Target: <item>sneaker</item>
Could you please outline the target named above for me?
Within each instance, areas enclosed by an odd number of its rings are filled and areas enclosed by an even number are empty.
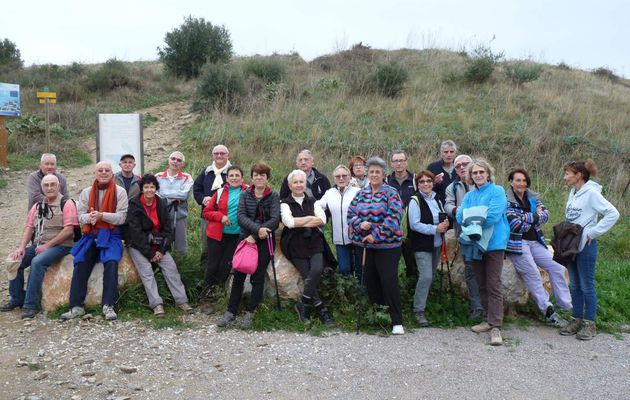
[[[481,333],[490,331],[492,328],[491,324],[490,326],[486,321],[484,321],[479,324],[475,325],[471,327],[471,330],[476,333]]]
[[[35,317],[35,316],[38,312],[38,310],[34,309],[27,308],[23,308],[21,314],[21,319],[31,319]]]
[[[564,336],[569,336],[577,334],[577,333],[582,327],[582,321],[581,319],[573,318],[566,326],[560,329],[559,333]]]
[[[468,318],[469,321],[479,321],[483,319],[484,314],[484,310],[482,309],[474,309],[476,310],[472,310],[469,315]]]
[[[333,321],[331,316],[329,312],[325,306],[321,306],[317,308],[318,314],[318,316],[322,323],[326,325],[332,325]]]
[[[82,307],[76,306],[71,308],[68,312],[62,314],[60,317],[61,320],[68,320],[76,318],[85,315],[85,309]]]
[[[13,304],[9,302],[6,303],[0,306],[0,312],[6,312],[14,310],[16,308],[22,307],[19,305]]]
[[[415,313],[416,319],[420,327],[428,327],[429,325],[429,323],[423,310],[422,312],[417,312]]]
[[[216,325],[221,328],[226,327],[235,321],[235,317],[233,313],[226,311]]]
[[[499,346],[503,344],[503,341],[500,328],[496,327],[492,327],[490,333],[490,345],[495,346]]]
[[[114,310],[113,306],[109,305],[104,305],[102,309],[102,311],[104,315],[106,320],[109,321],[115,320],[117,319],[117,315],[115,311]]]
[[[304,324],[308,319],[309,318],[307,310],[307,305],[301,302],[297,302],[294,308],[297,313],[299,321]]]
[[[404,325],[394,325],[392,329],[392,335],[403,335],[405,332],[403,326]]]
[[[246,311],[242,317],[239,322],[239,327],[242,329],[248,329],[252,327],[254,316],[252,312],[250,312]]]
[[[153,312],[154,316],[159,317],[161,317],[165,315],[165,311],[163,306],[164,305],[160,304],[153,308]]]
[[[553,312],[547,319],[546,317],[547,325],[563,328],[567,326],[568,322],[560,316],[557,312]]]
[[[193,312],[193,308],[187,303],[183,303],[177,306],[183,311],[183,312],[187,314],[191,314]]]
[[[584,320],[581,329],[577,332],[576,337],[577,339],[585,341],[591,340],[597,335],[595,322],[590,320]]]

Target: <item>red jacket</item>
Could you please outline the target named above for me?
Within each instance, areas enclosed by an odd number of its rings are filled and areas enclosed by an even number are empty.
[[[215,240],[220,241],[222,240],[223,229],[223,225],[221,221],[223,216],[227,216],[228,210],[229,185],[225,184],[222,190],[217,190],[211,198],[207,205],[203,210],[203,218],[209,222],[206,229],[206,236]],[[240,186],[243,191],[248,188],[244,184]],[[220,192],[221,194],[217,205],[217,199],[216,197]]]

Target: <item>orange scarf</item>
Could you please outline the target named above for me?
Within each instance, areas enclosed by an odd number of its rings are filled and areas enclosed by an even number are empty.
[[[88,207],[88,213],[93,210],[98,211],[112,213],[116,212],[117,202],[117,187],[113,178],[106,186],[102,204],[99,209],[99,187],[98,180],[94,180],[89,196]],[[94,232],[101,228],[114,229],[115,226],[100,219],[94,226],[87,224],[83,226],[83,234]],[[100,190],[104,189],[101,185]]]

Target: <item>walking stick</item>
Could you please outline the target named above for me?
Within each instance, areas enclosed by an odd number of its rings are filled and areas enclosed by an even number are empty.
[[[356,334],[359,335],[360,329],[360,319],[361,313],[359,309],[359,297],[362,292],[363,288],[364,280],[365,269],[366,255],[366,247],[363,247],[362,255],[361,276],[361,282],[359,288],[358,286],[357,295],[357,308],[356,306],[357,317],[356,330]]]
[[[277,278],[275,264],[273,238],[271,233],[269,233],[267,237],[267,242],[272,265],[273,274],[275,285],[276,296],[277,302],[277,309],[279,310],[281,309],[279,293]]]
[[[448,251],[447,247],[444,233],[442,233],[442,243],[440,260],[441,262],[441,269],[443,274],[444,265],[445,263],[447,268],[448,282],[448,288],[451,306],[452,311],[455,311],[453,289],[451,275],[451,264],[448,257]],[[439,284],[442,285],[442,283]]]

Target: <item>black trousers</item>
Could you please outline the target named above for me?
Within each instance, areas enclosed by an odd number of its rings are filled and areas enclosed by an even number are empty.
[[[292,260],[294,265],[298,270],[304,281],[304,289],[303,294],[304,296],[312,299],[312,304],[316,306],[321,303],[317,291],[321,279],[323,268],[323,253],[316,253],[310,258],[295,258]]]
[[[372,303],[389,306],[389,312],[393,325],[402,325],[402,309],[398,275],[398,265],[401,254],[401,247],[386,249],[366,249],[366,261],[363,270],[365,284],[369,298]]]
[[[223,234],[221,242],[208,237],[207,240],[207,255],[205,277],[205,284],[208,286],[220,285],[221,286],[225,284],[228,278],[231,268],[230,264],[239,241],[239,234]]]
[[[250,277],[250,282],[252,286],[251,296],[249,305],[246,307],[246,311],[253,312],[262,299],[263,295],[266,271],[271,258],[266,240],[261,240],[257,242],[258,254],[258,265],[256,271]],[[228,305],[228,309],[231,313],[236,314],[242,295],[245,281],[247,274],[235,270]]]

